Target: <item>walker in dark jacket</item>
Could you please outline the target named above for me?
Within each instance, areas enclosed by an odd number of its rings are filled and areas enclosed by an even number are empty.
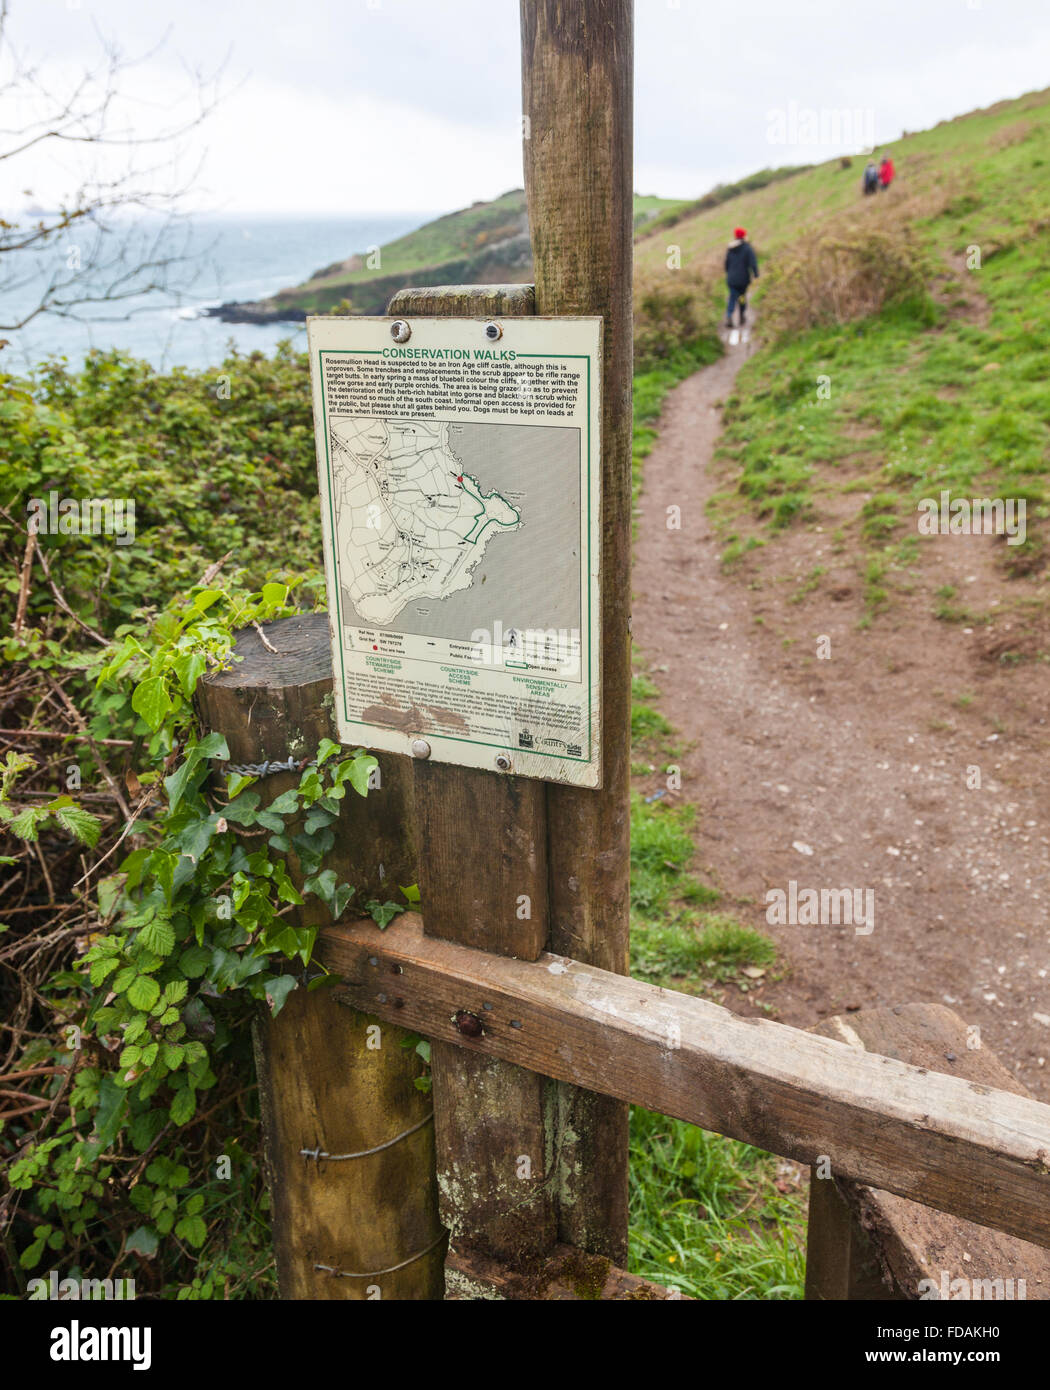
[[[725,271],[729,293],[726,315],[726,326],[731,327],[734,308],[739,304],[741,327],[744,323],[746,315],[746,293],[752,279],[757,279],[759,275],[758,263],[754,250],[747,240],[746,229],[736,227],[733,240],[727,249],[725,257]]]

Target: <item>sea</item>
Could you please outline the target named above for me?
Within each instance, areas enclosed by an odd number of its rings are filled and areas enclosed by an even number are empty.
[[[319,269],[389,242],[433,219],[434,211],[410,213],[304,217],[268,214],[199,214],[161,223],[148,217],[122,223],[110,234],[69,230],[37,251],[8,252],[0,262],[0,338],[8,341],[0,353],[0,370],[22,374],[48,358],[60,357],[76,368],[92,349],[123,351],[159,367],[208,368],[220,364],[230,350],[271,352],[283,338],[305,347],[304,324],[233,324],[205,315],[206,308],[231,301],[255,301],[302,282]],[[33,312],[48,284],[64,282],[63,296],[74,302],[57,312],[39,313],[20,328],[10,328]],[[134,270],[147,260],[167,260],[163,288],[148,289],[149,273]]]

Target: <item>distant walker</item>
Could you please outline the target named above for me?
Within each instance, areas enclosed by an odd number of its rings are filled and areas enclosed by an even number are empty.
[[[725,271],[729,294],[726,313],[726,328],[733,328],[733,309],[739,304],[739,321],[742,328],[746,319],[746,294],[752,279],[757,279],[759,275],[757,258],[753,248],[747,240],[747,230],[738,226],[734,231],[734,239],[728,246],[725,257]]]

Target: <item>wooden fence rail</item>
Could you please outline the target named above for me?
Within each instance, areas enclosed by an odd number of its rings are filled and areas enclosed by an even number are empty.
[[[406,914],[381,935],[372,923],[341,924],[321,932],[321,959],[346,982],[337,994],[354,1008],[547,1076],[673,1116],[809,1165],[826,1155],[834,1172],[1032,1242],[1050,1247],[1050,1107],[1029,1098],[920,1068],[770,1021],[740,1018],[720,1006],[547,953],[532,962],[503,958],[424,936],[420,917]]]

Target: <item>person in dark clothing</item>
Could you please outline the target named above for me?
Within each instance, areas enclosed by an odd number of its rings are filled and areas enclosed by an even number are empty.
[[[866,165],[863,176],[863,191],[865,195],[869,195],[877,193],[879,185],[879,174],[878,167],[873,160]]]
[[[734,239],[728,246],[725,257],[725,271],[729,293],[726,314],[726,327],[731,328],[734,308],[739,304],[739,319],[742,327],[746,317],[746,294],[752,279],[757,279],[759,275],[758,263],[754,250],[747,240],[747,230],[738,226],[734,231]]]

